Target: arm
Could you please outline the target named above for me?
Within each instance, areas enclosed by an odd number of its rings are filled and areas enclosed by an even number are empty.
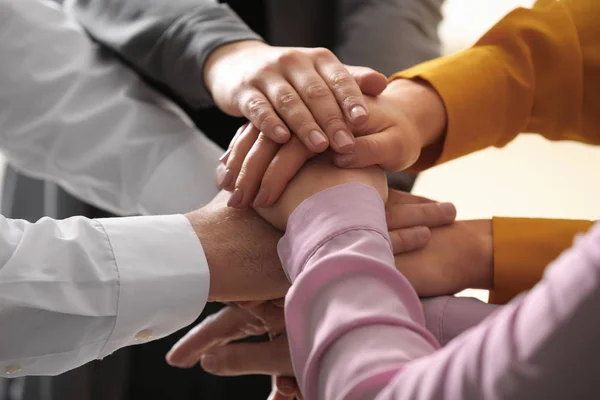
[[[172,1],[152,0],[65,0],[65,6],[78,20],[94,38],[115,51],[142,74],[165,85],[172,90],[191,106],[196,108],[211,105],[212,100],[204,81],[204,66],[210,54],[217,48],[229,43],[245,40],[263,40],[253,31],[225,4],[221,4],[215,0],[176,0]]]
[[[594,231],[579,242],[576,248],[564,254],[547,272],[543,281],[530,293],[502,309],[440,350],[437,343],[423,327],[425,319],[416,294],[401,274],[395,272],[388,238],[385,232],[385,218],[382,205],[376,207],[377,196],[371,189],[345,185],[319,193],[306,201],[291,215],[287,232],[279,246],[280,255],[293,285],[288,295],[286,317],[294,369],[305,395],[311,398],[450,399],[510,398],[515,399],[576,396],[588,398],[598,389],[595,381],[599,369],[596,362],[600,351],[595,345],[600,329],[596,316],[600,295],[600,228]],[[364,210],[356,216],[355,209]]]
[[[441,8],[443,0],[395,0],[391,1],[363,0],[337,0],[336,19],[336,41],[333,50],[342,62],[348,65],[366,65],[386,75],[439,56],[441,51],[441,46],[438,34],[438,28],[442,19]]]
[[[593,222],[580,220],[535,219],[520,218],[494,218],[492,222],[493,228],[493,286],[490,292],[489,303],[502,304],[506,303],[519,294],[530,289],[540,281],[547,266],[565,250],[571,246],[576,236],[584,233],[592,226]]]
[[[44,218],[34,224],[25,221],[0,218],[0,326],[0,376],[9,377],[28,375],[56,375],[93,360],[108,356],[119,348],[163,337],[193,322],[200,313],[207,299],[209,288],[209,270],[199,241],[190,224],[183,215],[155,217],[141,217],[95,220],[76,217],[60,221]]]
[[[158,339],[179,330],[196,319],[207,301],[266,300],[283,296],[289,287],[275,251],[280,233],[252,212],[232,210],[225,206],[226,198],[222,193],[205,207],[185,215],[116,218],[93,220],[77,217],[61,221],[44,218],[34,224],[23,221],[0,218],[0,354],[0,376],[55,375],[110,354],[122,347]]]
[[[52,2],[29,0],[1,0],[0,5],[0,52],[3,61],[0,71],[0,146],[11,163],[27,174],[56,181],[73,194],[93,204],[121,215],[144,213],[172,213],[189,211],[210,200],[215,194],[213,173],[220,151],[218,147],[197,132],[174,106],[152,91],[133,73],[112,57],[99,49],[72,20],[66,17]]]
[[[574,140],[592,144],[600,144],[600,109],[597,94],[600,83],[600,43],[597,39],[600,34],[600,26],[597,17],[600,13],[600,3],[592,0],[569,0],[565,1],[541,0],[531,9],[519,9],[512,12],[481,38],[471,49],[421,65],[407,71],[396,74],[394,78],[420,78],[430,83],[444,102],[447,115],[447,128],[444,136],[441,130],[424,132],[424,149],[415,169],[423,169],[490,146],[504,146],[522,132],[539,133],[551,140]]]

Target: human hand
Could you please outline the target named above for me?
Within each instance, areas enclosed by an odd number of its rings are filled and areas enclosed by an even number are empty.
[[[226,204],[230,196],[228,192],[221,192],[208,205],[186,215],[200,240],[209,266],[210,278],[209,301],[264,300],[282,297],[288,291],[289,283],[284,273],[276,251],[277,243],[282,234],[262,219],[257,213],[250,209],[238,210],[227,207]]]
[[[174,345],[167,355],[167,361],[170,365],[182,368],[189,368],[199,362],[206,371],[221,376],[234,376],[250,374],[261,374],[272,375],[274,388],[270,398],[283,400],[301,396],[295,379],[285,332],[285,323],[283,307],[283,299],[264,302],[252,302],[242,308],[236,305],[230,305],[205,320],[194,328]],[[269,342],[255,343],[230,343],[250,336],[259,336],[269,332],[271,338]]]
[[[368,117],[368,110],[359,85],[364,82],[368,87],[372,82],[382,90],[387,84],[386,77],[371,70],[365,81],[357,81],[332,52],[326,49],[273,47],[258,41],[241,41],[220,46],[210,55],[204,67],[204,80],[218,107],[223,111],[234,116],[244,116],[269,138],[278,143],[284,143],[290,139],[290,131],[296,134],[309,150],[320,153],[330,146],[337,152],[350,152],[355,144],[351,129],[365,122]]]
[[[416,162],[423,147],[429,145],[431,141],[436,139],[432,132],[442,133],[446,123],[445,110],[436,92],[425,84],[413,81],[402,80],[393,82],[379,97],[364,97],[371,111],[367,122],[354,130],[357,145],[351,153],[343,154],[334,154],[334,161],[337,166],[345,168],[357,168],[373,165],[378,165],[385,170],[394,171],[406,169]],[[239,192],[230,206],[242,208],[254,200],[254,207],[269,207],[276,201],[288,183],[306,162],[315,155],[298,140],[294,138],[282,146],[270,140],[257,129],[252,126],[245,126],[238,133],[230,145],[231,153],[227,153],[223,160],[225,167],[219,166],[220,187]]]
[[[423,248],[427,245],[431,235],[431,228],[434,228],[451,224],[455,221],[456,215],[456,209],[452,203],[441,203],[422,197],[389,188],[386,206],[386,217],[388,229],[393,246],[394,254],[397,255]]]
[[[468,221],[457,221],[449,225],[432,229],[427,245],[417,251],[400,253],[394,251],[396,267],[409,281],[420,296],[430,296],[451,295],[468,288],[491,289],[493,285],[493,237],[491,220],[472,220]],[[404,243],[391,234],[392,243],[395,251],[398,246],[402,247]]]
[[[353,132],[358,136],[353,153],[336,155],[335,162],[337,166],[347,168],[359,168],[372,165],[378,165],[386,171],[400,171],[412,166],[418,159],[422,149],[437,142],[443,137],[447,123],[447,115],[443,101],[436,91],[427,82],[416,80],[400,80],[392,81],[383,93],[374,100],[376,104],[368,103],[371,110],[369,120]]]
[[[277,202],[270,208],[256,208],[257,212],[266,220],[274,226],[282,230],[286,229],[288,219],[293,212],[303,201],[324,190],[335,186],[353,182],[359,182],[371,187],[378,191],[384,203],[387,201],[388,193],[386,174],[379,167],[369,167],[361,169],[341,169],[334,166],[331,162],[331,154],[325,153],[307,163],[291,181]]]

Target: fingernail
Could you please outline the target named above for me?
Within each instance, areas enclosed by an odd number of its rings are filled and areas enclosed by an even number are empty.
[[[324,134],[318,131],[314,130],[309,133],[309,140],[315,148],[319,148],[322,144],[327,142],[327,140]]]
[[[456,210],[453,204],[451,203],[440,203],[439,205],[442,212],[446,217],[454,217],[456,213]]]
[[[232,207],[234,208],[236,207],[242,202],[243,198],[243,192],[240,188],[236,188],[234,192],[230,198],[228,202],[228,207]]]
[[[255,199],[254,203],[254,207],[259,208],[260,208],[264,207],[268,200],[268,193],[267,189],[263,188],[261,188],[258,193]]]
[[[206,355],[201,358],[201,365],[204,370],[208,372],[216,372],[218,367],[216,357],[213,355]]]
[[[277,126],[276,128],[275,126],[274,133],[275,139],[282,142],[286,141],[289,137],[289,133],[288,132],[285,128],[281,126]]]
[[[334,134],[334,141],[336,144],[338,148],[338,150],[343,150],[353,146],[354,142],[354,139],[352,135],[346,131],[340,130]]]
[[[357,120],[367,115],[367,110],[362,106],[358,105],[356,106],[355,106],[351,109],[350,114],[352,120]]]
[[[227,187],[233,182],[234,178],[233,172],[229,169],[226,169],[224,173],[218,186],[219,190]]]
[[[225,163],[231,151],[231,149],[227,149],[219,159],[220,162]]]
[[[334,159],[335,163],[338,167],[344,167],[348,166],[353,162],[355,157],[353,153],[347,153],[349,154],[336,155]]]

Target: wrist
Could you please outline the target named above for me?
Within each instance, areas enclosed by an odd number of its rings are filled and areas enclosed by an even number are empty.
[[[221,289],[222,280],[219,275],[219,271],[218,267],[220,264],[218,257],[220,253],[219,249],[215,247],[215,242],[210,234],[209,219],[206,210],[200,209],[184,215],[186,216],[195,232],[203,248],[209,272],[209,279],[208,302],[218,301],[217,300],[223,292]]]
[[[473,245],[470,254],[470,264],[472,267],[467,287],[479,289],[484,289],[488,290],[493,288],[494,274],[493,234],[493,227],[491,218],[483,220],[478,220],[464,221],[473,233],[474,240],[472,242]]]
[[[442,139],[445,135],[447,123],[447,113],[442,99],[434,88],[426,81],[419,79],[396,79],[390,83],[385,91],[397,103],[398,107],[402,107],[405,113],[410,116],[420,135],[421,149],[435,143]]]
[[[219,71],[228,70],[224,68],[219,67],[223,65],[235,66],[235,62],[229,63],[228,61],[234,56],[238,56],[241,52],[252,51],[259,48],[269,47],[269,45],[259,40],[243,40],[225,44],[215,49],[209,56],[204,64],[203,75],[205,84],[209,92],[213,93],[215,84],[218,81]]]

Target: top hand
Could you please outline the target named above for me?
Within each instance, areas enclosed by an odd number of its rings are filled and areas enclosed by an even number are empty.
[[[437,140],[443,133],[446,122],[445,108],[436,92],[425,84],[414,81],[402,80],[391,83],[383,93],[375,98],[369,97],[365,98],[371,112],[366,123],[353,131],[357,135],[355,149],[351,153],[333,155],[335,164],[344,168],[357,168],[374,165],[378,165],[385,170],[395,171],[405,169],[413,165],[420,155],[421,149]],[[316,155],[294,138],[282,146],[270,140],[251,125],[235,137],[230,146],[231,152],[225,160],[226,168],[220,167],[221,186],[227,189],[236,189],[230,206],[243,207],[250,203],[257,192],[254,207],[269,207],[276,201],[285,187],[306,161]]]
[[[356,80],[331,51],[323,49],[273,47],[258,41],[242,41],[225,45],[215,50],[208,59],[204,69],[205,82],[219,108],[232,116],[244,116],[269,138],[278,143],[284,143],[290,139],[290,130],[297,135],[307,148],[314,152],[322,152],[330,145],[336,152],[349,152],[355,146],[351,128],[361,125],[367,120],[368,110],[359,85],[361,83],[380,92],[385,88],[387,81],[384,76],[371,70],[365,79]]]

